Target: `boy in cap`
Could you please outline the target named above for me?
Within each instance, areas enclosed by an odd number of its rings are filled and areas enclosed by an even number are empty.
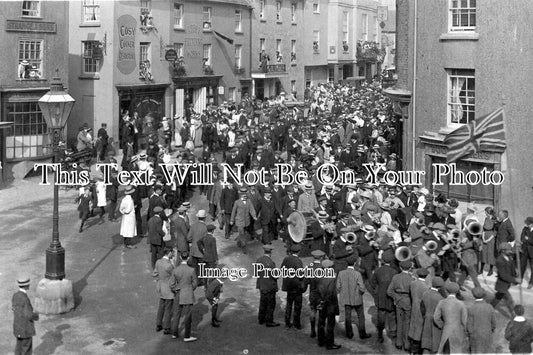
[[[464,353],[467,351],[464,347],[466,339],[466,330],[468,313],[465,304],[461,301],[457,299],[456,295],[460,289],[458,284],[454,282],[446,282],[445,287],[448,294],[446,298],[440,301],[437,305],[433,318],[437,326],[442,329],[442,334],[438,349],[438,353]]]
[[[302,304],[302,295],[305,290],[305,284],[303,276],[300,278],[295,275],[292,277],[285,277],[282,282],[282,291],[287,292],[287,302],[285,312],[285,321],[286,329],[290,329],[293,325],[297,329],[302,329],[300,320]],[[281,264],[281,268],[292,269],[294,270],[303,269],[303,264],[298,255],[301,249],[300,244],[292,244],[290,248],[290,255],[286,256]],[[294,315],[292,313],[294,307]],[[292,316],[292,323],[291,320],[291,314]]]
[[[33,308],[30,300],[27,294],[30,284],[30,280],[29,276],[22,276],[17,279],[19,290],[12,296],[12,309],[14,313],[13,331],[16,338],[16,343],[15,354],[32,354],[32,337],[36,334],[34,325],[34,321],[39,320],[39,315],[33,311]]]
[[[310,337],[315,339],[316,335],[316,327],[315,329],[316,319],[317,307],[319,303],[318,283],[318,279],[314,277],[305,279],[305,284],[304,289],[307,289],[307,285],[309,285],[309,305],[311,313],[310,316],[311,332]],[[326,255],[324,251],[318,249],[311,252],[313,260],[308,266],[308,268],[313,269],[323,268],[322,267],[321,263],[325,256]]]
[[[496,319],[494,310],[484,299],[486,293],[484,289],[480,287],[475,287],[472,291],[475,301],[473,305],[468,308],[468,319],[466,329],[469,337],[470,349],[470,353],[474,354],[481,353],[490,353],[492,350],[492,340],[496,326]]]
[[[521,304],[514,307],[515,318],[507,324],[505,331],[505,339],[509,341],[509,351],[514,354],[531,353],[532,351],[531,342],[533,342],[533,328],[523,315],[524,315],[524,308]]]

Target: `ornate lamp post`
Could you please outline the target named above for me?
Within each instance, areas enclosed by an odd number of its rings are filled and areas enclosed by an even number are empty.
[[[40,281],[37,290],[37,297],[35,301],[37,310],[41,313],[56,314],[67,312],[74,307],[72,287],[72,283],[65,279],[65,250],[61,245],[59,238],[59,222],[58,204],[59,186],[54,183],[53,216],[52,242],[46,250],[46,267],[45,278]],[[54,163],[58,163],[58,159],[60,150],[59,145],[63,129],[74,105],[75,101],[64,89],[62,82],[58,77],[52,79],[50,91],[43,96],[38,100],[39,106],[49,129],[52,133],[52,147],[54,155]],[[56,170],[55,175],[59,173]]]

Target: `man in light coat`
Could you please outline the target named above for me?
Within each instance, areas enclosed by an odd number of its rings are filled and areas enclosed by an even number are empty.
[[[388,288],[387,293],[394,301],[396,312],[397,329],[396,348],[400,350],[402,349],[408,351],[410,350],[410,345],[408,337],[411,312],[410,287],[413,278],[409,272],[412,266],[412,262],[409,260],[405,260],[400,262],[401,273],[394,275]]]
[[[158,332],[164,329],[164,334],[170,334],[172,309],[174,297],[174,293],[171,291],[169,282],[173,272],[174,268],[170,259],[173,257],[173,249],[166,247],[163,250],[163,257],[156,262],[153,275],[157,282],[156,286],[156,290],[160,298],[156,320],[156,331]]]
[[[171,330],[173,340],[179,337],[179,322],[182,314],[184,318],[184,325],[185,329],[184,340],[186,342],[191,342],[197,340],[197,338],[191,336],[192,318],[192,308],[195,301],[194,291],[198,285],[197,277],[193,268],[187,265],[188,253],[182,253],[181,256],[182,261],[180,265],[175,268],[169,281],[171,290],[175,291],[175,296],[173,306]]]
[[[358,323],[359,337],[361,340],[369,338],[371,336],[366,333],[364,309],[363,304],[363,295],[366,291],[362,276],[359,271],[355,270],[358,261],[358,257],[356,255],[352,255],[347,260],[348,265],[346,269],[339,272],[336,285],[339,296],[339,303],[340,307],[344,307],[345,313],[345,325],[346,337],[350,339],[353,338],[352,321],[352,310],[356,311],[358,318]]]
[[[472,291],[475,301],[473,305],[468,308],[468,317],[466,329],[470,340],[470,353],[474,354],[483,353],[489,353],[494,352],[492,345],[492,341],[496,325],[496,319],[494,309],[484,299],[486,293],[484,289],[480,287],[475,287]]]
[[[238,230],[237,244],[242,250],[245,255],[246,253],[246,245],[248,238],[249,233],[249,229],[252,224],[251,219],[252,217],[255,221],[257,218],[256,211],[251,201],[248,200],[247,193],[247,189],[243,187],[239,189],[240,199],[234,203],[230,219],[230,225],[236,225]]]
[[[463,302],[457,299],[456,296],[460,289],[458,284],[454,282],[449,282],[444,286],[449,295],[437,304],[433,318],[437,326],[442,329],[442,334],[438,350],[438,353],[466,353],[466,330],[468,313],[466,307]]]
[[[414,354],[422,354],[421,343],[421,338],[424,318],[421,312],[421,307],[420,307],[423,294],[430,289],[425,280],[429,273],[427,269],[419,268],[421,269],[416,270],[417,279],[411,282],[410,288],[411,308],[411,316],[408,335],[411,340],[411,352]]]

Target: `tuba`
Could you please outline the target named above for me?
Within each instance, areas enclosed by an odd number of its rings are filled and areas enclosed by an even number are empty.
[[[299,211],[295,211],[289,215],[287,219],[288,225],[288,233],[291,238],[295,243],[299,243],[303,240],[306,235],[307,231],[307,225],[305,217]]]
[[[435,251],[438,247],[438,243],[436,241],[432,240],[431,240],[426,243],[427,250],[431,252]]]
[[[348,232],[347,234],[346,232],[345,238],[347,242],[348,243],[353,244],[355,243],[357,238],[356,234],[352,232]]]
[[[482,224],[478,222],[478,221],[472,220],[466,224],[466,230],[470,235],[474,236],[478,236],[482,234],[483,230]]]
[[[458,240],[461,232],[459,229],[453,229],[450,233],[450,237],[454,240]]]
[[[395,258],[399,261],[406,261],[412,259],[412,253],[409,247],[405,246],[399,246],[395,251]]]

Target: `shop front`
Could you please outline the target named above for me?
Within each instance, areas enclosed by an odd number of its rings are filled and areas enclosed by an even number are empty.
[[[488,173],[496,171],[501,171],[501,152],[489,151],[482,151],[466,156],[455,162],[454,169],[450,169],[449,174],[444,173],[444,166],[440,172],[435,164],[446,164],[446,156],[448,149],[443,143],[442,137],[425,135],[420,137],[424,152],[424,168],[426,172],[426,186],[430,188],[435,196],[441,193],[449,198],[454,198],[463,203],[470,203],[474,202],[479,206],[499,206],[501,198],[501,185],[492,183],[484,184],[480,181],[469,181],[477,183],[469,183],[468,177],[463,183],[461,179],[470,173],[470,180],[475,180],[477,176],[481,176],[484,172]],[[440,185],[432,184],[438,180],[437,176],[442,177]]]
[[[161,119],[165,114],[165,94],[170,84],[148,85],[140,84],[142,85],[116,85],[119,99],[119,133],[120,141],[122,141],[122,130],[123,122],[121,113],[128,109],[130,117],[133,117],[134,113],[137,112],[141,122],[145,122],[147,117],[151,117],[153,122],[156,127]]]
[[[197,113],[202,113],[208,105],[218,105],[219,83],[222,76],[220,75],[204,75],[206,76],[188,77],[173,77],[174,87],[175,116],[181,117],[185,117],[190,120],[191,108]]]
[[[275,64],[271,65],[267,65],[260,71],[251,72],[252,84],[252,95],[259,99],[265,99],[270,97],[279,95],[282,91],[289,91],[290,88],[284,89],[280,79],[289,77],[285,64]]]

